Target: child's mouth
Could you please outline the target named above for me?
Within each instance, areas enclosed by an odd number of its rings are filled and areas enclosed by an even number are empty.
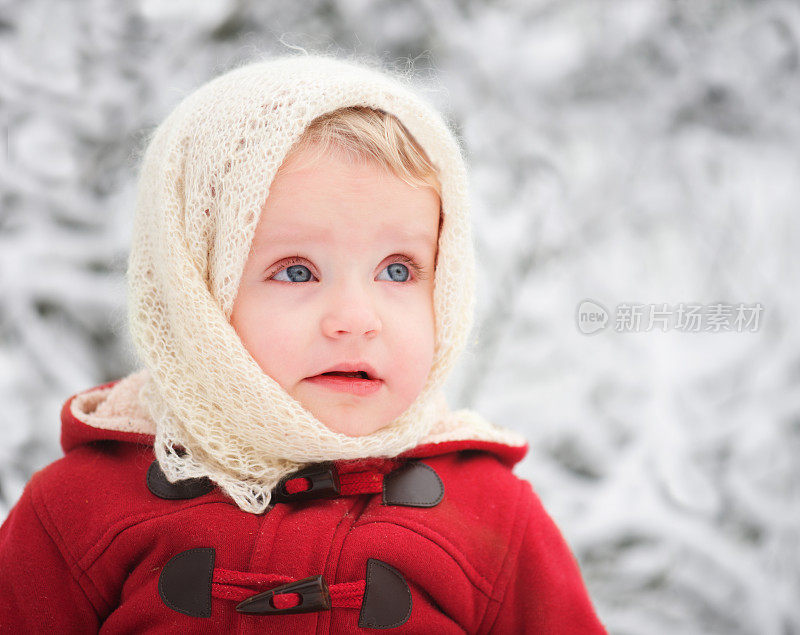
[[[307,381],[324,388],[340,392],[347,392],[353,394],[365,396],[373,393],[380,389],[383,382],[379,379],[370,379],[366,372],[362,371],[353,372],[335,371],[324,373],[307,378]]]

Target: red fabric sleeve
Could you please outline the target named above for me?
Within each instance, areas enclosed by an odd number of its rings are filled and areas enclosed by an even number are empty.
[[[100,620],[94,608],[73,576],[67,563],[51,537],[45,529],[32,503],[30,482],[0,528],[0,633],[32,633],[41,632],[64,633],[98,633]]]
[[[544,509],[528,482],[524,481],[524,500],[528,507],[527,522],[521,517],[519,527],[524,527],[520,546],[515,559],[506,563],[510,571],[503,596],[489,632],[498,634],[515,633],[535,633],[539,635],[582,635],[605,634],[605,629],[596,615],[581,576],[578,564],[558,528]]]

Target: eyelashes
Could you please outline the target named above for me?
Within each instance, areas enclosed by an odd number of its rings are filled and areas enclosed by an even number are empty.
[[[412,273],[412,277],[408,280],[402,282],[407,284],[412,283],[418,280],[425,280],[429,278],[426,268],[421,265],[412,257],[402,254],[394,254],[389,259],[387,266],[396,263],[400,263],[407,266]],[[271,268],[265,279],[270,280],[279,273],[288,268],[294,265],[302,265],[307,267],[311,272],[311,268],[305,264],[309,261],[299,254],[283,260],[278,263],[275,267]],[[289,284],[299,284],[296,282]]]
[[[416,262],[413,258],[400,254],[391,257],[392,262],[388,264],[399,262],[409,267],[413,271],[415,279],[427,279],[426,273],[423,267]]]

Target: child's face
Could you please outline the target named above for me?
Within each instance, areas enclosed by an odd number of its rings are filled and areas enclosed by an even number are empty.
[[[434,340],[433,279],[438,240],[440,196],[430,187],[416,189],[376,165],[352,163],[335,153],[327,154],[313,164],[307,151],[293,154],[273,182],[258,225],[233,308],[231,323],[249,352],[262,369],[330,429],[352,436],[367,435],[387,425],[412,403],[425,383],[433,360]],[[345,362],[363,362],[372,366],[379,381],[372,384],[378,388],[367,395],[354,392],[352,380],[317,381],[309,379]],[[411,265],[412,261],[422,269],[418,274]]]

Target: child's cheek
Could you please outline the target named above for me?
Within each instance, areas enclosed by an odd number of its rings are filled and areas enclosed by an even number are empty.
[[[393,313],[392,323],[387,330],[387,334],[392,333],[389,337],[390,345],[394,350],[393,357],[402,363],[409,391],[420,390],[427,376],[433,361],[435,338],[434,316],[432,306],[427,306],[423,301],[407,307],[405,311]]]
[[[231,323],[250,354],[269,375],[284,374],[289,364],[296,359],[302,347],[302,334],[307,332],[307,326],[298,314],[298,308],[289,300],[291,295],[279,290],[265,288],[265,284],[245,285],[238,291],[231,318]]]

